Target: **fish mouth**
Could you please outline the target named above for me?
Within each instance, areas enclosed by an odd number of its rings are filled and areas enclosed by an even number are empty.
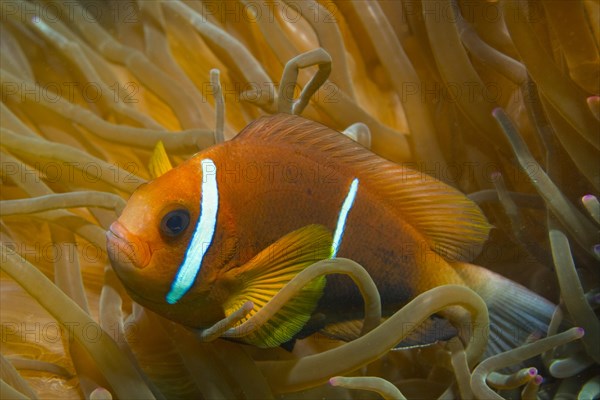
[[[151,257],[152,252],[148,244],[129,231],[125,226],[118,221],[114,221],[110,226],[106,233],[107,243],[107,252],[113,269],[123,285],[133,300],[153,310],[160,310],[167,305],[162,294],[166,289],[158,287],[151,277],[143,273],[144,269],[150,265]]]
[[[113,267],[127,268],[127,266],[137,269],[142,269],[150,264],[151,252],[149,246],[143,241],[138,238],[124,227],[119,221],[115,221],[111,225],[106,233],[107,243],[107,251]]]

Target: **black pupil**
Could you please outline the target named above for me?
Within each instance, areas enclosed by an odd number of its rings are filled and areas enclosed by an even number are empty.
[[[181,216],[179,215],[174,215],[167,220],[167,226],[172,232],[177,233],[178,233],[183,230],[183,220]]]
[[[189,223],[189,214],[187,210],[180,209],[182,210],[175,210],[170,212],[164,216],[162,221],[161,226],[163,233],[169,236],[174,236],[178,235],[184,231],[187,227]]]

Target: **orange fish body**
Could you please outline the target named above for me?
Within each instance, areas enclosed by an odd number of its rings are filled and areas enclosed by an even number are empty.
[[[258,119],[232,140],[205,150],[136,191],[118,221],[111,226],[108,249],[115,269],[134,300],[166,317],[192,327],[207,327],[224,317],[232,298],[242,293],[246,280],[237,271],[282,237],[309,225],[321,225],[332,235],[330,256],[345,257],[356,261],[366,268],[380,291],[384,311],[390,314],[418,294],[442,284],[469,284],[456,267],[476,256],[491,229],[478,207],[458,191],[422,173],[401,167],[378,157],[343,135],[314,122],[288,114]],[[348,277],[330,274],[314,308],[334,321],[358,313],[363,308],[360,293]],[[328,254],[315,250],[315,261]],[[194,244],[197,251],[193,254],[189,249]]]

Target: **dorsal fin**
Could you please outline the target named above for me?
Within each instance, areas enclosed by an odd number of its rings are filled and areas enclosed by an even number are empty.
[[[385,202],[398,212],[402,219],[418,231],[428,243],[432,249],[448,260],[471,260],[478,254],[491,228],[478,206],[458,190],[421,172],[395,164],[376,155],[338,132],[318,123],[296,116],[285,114],[279,114],[258,119],[249,125],[236,136],[235,141],[250,141],[273,145],[289,146],[305,150],[307,156],[318,162],[337,163],[340,170],[360,179],[362,187],[366,187],[375,194],[382,196]]]
[[[150,173],[152,179],[159,177],[173,168],[168,157],[167,153],[162,140],[159,140],[155,146],[149,162],[148,166]]]

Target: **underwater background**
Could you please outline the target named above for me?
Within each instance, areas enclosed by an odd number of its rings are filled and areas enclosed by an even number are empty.
[[[0,2],[1,101],[0,116],[1,189],[0,196],[1,273],[0,332],[2,398],[207,398],[430,398],[591,399],[600,396],[599,249],[600,129],[600,3],[596,1],[223,1],[6,1]],[[474,293],[441,287],[426,293],[394,315],[394,323],[375,326],[373,339],[342,343],[317,334],[299,341],[291,353],[280,348],[260,349],[213,337],[201,341],[189,331],[133,303],[113,272],[106,253],[105,232],[136,188],[158,174],[147,166],[158,142],[174,166],[222,138],[229,139],[260,115],[291,111],[347,134],[383,157],[432,176],[459,189],[480,206],[495,229],[474,262],[516,281],[558,305],[545,338],[531,337],[529,343],[501,356],[480,359],[487,337],[475,335],[469,343],[453,340],[422,348],[392,351],[386,342],[400,342],[414,322],[455,304],[466,308],[477,327],[488,316]]]

